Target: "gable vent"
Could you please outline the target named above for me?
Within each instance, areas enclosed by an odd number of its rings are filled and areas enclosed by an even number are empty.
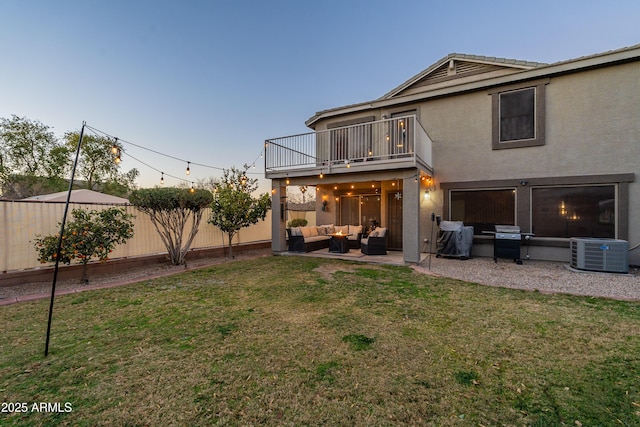
[[[497,69],[498,67],[480,63],[470,62],[466,62],[462,61],[456,63],[456,70],[457,74],[475,73],[492,71],[493,69]]]

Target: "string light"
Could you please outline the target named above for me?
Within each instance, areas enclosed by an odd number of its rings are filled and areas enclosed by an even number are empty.
[[[118,138],[116,137],[114,142],[111,148],[111,150],[112,154],[116,155],[118,153],[119,149],[118,144],[117,146]]]
[[[192,162],[184,160],[174,156],[164,153],[124,140],[118,138],[105,132],[85,124],[85,129],[92,132],[96,135],[115,139],[110,149],[111,152],[114,156],[114,162],[119,165],[122,161],[124,150],[121,144],[122,142],[144,150],[149,151],[162,156],[182,161],[187,162],[187,167],[186,174],[190,175],[190,165]],[[161,184],[164,184],[164,177],[165,173],[159,169],[150,165],[128,153],[130,158],[157,172],[161,172]],[[194,162],[194,164],[205,168],[216,169],[216,170],[225,171],[225,168],[218,167]],[[258,159],[263,157],[264,153],[264,150],[261,151],[252,163],[246,166],[255,169]],[[167,173],[166,175],[175,179],[186,182],[190,181]],[[260,172],[247,172],[248,174],[263,174]],[[192,186],[193,189],[193,182],[191,182]],[[267,145],[265,142],[265,149]]]
[[[189,191],[192,193],[196,192],[195,191],[194,187],[194,183],[192,182],[191,181],[191,186]]]
[[[117,142],[129,144],[140,149],[152,152],[156,154],[176,160],[192,164],[206,168],[222,171],[226,168],[193,162],[189,162],[185,159],[183,159],[155,150],[143,146],[129,141],[117,138],[108,133],[93,127],[86,125],[85,129],[89,130],[97,135],[101,135],[110,138],[114,138]],[[261,151],[253,162],[247,165],[250,167],[254,167],[257,162],[263,155],[264,151]],[[135,160],[157,171],[159,170],[150,166],[135,158]],[[262,175],[262,172],[248,172],[249,174]],[[167,175],[184,181],[188,181],[168,174]],[[117,149],[121,149],[118,145]],[[116,149],[112,147],[112,151]],[[265,148],[267,145],[265,142]]]

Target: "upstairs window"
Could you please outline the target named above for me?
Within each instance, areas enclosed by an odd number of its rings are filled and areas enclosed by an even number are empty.
[[[500,134],[499,132],[500,143],[535,138],[535,87],[521,90],[499,94],[500,112]]]
[[[493,150],[500,149],[545,145],[545,87],[548,81],[521,86],[511,86],[491,92],[492,98],[493,124],[493,137],[492,146]]]

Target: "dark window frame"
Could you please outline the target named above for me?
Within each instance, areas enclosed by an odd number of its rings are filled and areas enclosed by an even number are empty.
[[[616,238],[619,213],[618,183],[608,183],[606,184],[569,185],[531,186],[531,230],[539,237],[565,238],[582,237]],[[595,199],[599,196],[604,198]]]
[[[489,92],[492,97],[492,149],[494,150],[540,146],[545,145],[546,111],[546,86],[549,82],[548,78],[544,80],[513,85],[497,88]],[[534,138],[516,139],[505,141],[501,141],[501,125],[502,121],[501,112],[501,95],[523,91],[533,89],[535,94],[534,105]]]
[[[461,221],[474,227],[474,235],[481,235],[486,231],[495,231],[495,225],[516,225],[517,217],[517,196],[515,187],[499,187],[495,188],[465,188],[451,189],[448,194],[449,200],[449,219],[453,221]],[[485,197],[487,201],[491,199],[497,202],[501,192],[513,199],[508,202],[512,203],[512,207],[496,205],[486,205],[486,201],[480,201],[478,206],[482,205],[482,209],[475,209],[476,220],[466,217],[467,212],[464,213],[465,218],[459,218],[454,211],[455,207],[454,197],[466,193],[475,196],[469,201],[475,201],[479,197]],[[499,222],[494,222],[498,219],[493,214],[493,218],[489,218],[492,210],[503,210],[502,215],[509,213],[505,210],[512,210],[510,219],[506,221],[503,217]],[[489,194],[496,194],[498,198],[489,196]],[[483,218],[488,219],[484,221],[479,220]],[[483,213],[482,210],[489,211]]]

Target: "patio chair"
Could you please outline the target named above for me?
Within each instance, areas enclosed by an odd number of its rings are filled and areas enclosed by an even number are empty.
[[[369,234],[369,236],[360,240],[361,252],[366,255],[386,255],[387,253],[386,246],[387,248],[387,236],[388,234],[386,228],[377,228]]]

